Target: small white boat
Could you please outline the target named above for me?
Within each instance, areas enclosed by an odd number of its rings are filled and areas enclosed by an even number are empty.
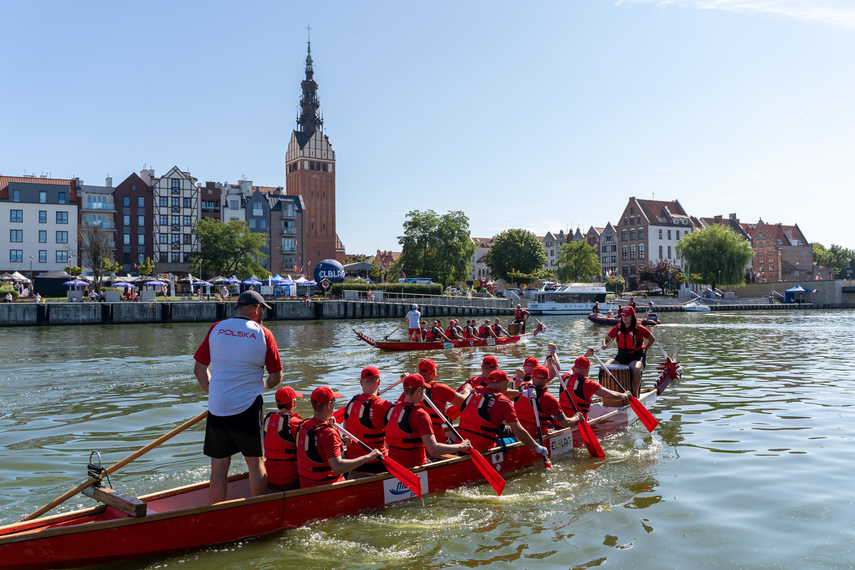
[[[684,312],[708,312],[711,310],[709,306],[704,305],[695,300],[684,305]]]
[[[607,292],[604,285],[598,284],[584,284],[577,283],[558,287],[554,289],[546,289],[535,291],[534,300],[529,302],[527,308],[531,314],[540,315],[586,315],[590,313],[595,302],[599,302],[600,311],[604,314],[609,310],[616,307],[605,302]]]

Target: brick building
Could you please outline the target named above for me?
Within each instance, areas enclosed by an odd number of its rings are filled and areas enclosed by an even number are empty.
[[[781,224],[767,224],[761,220],[754,224],[740,224],[750,238],[754,254],[752,266],[755,281],[765,282],[778,281],[796,281],[814,278],[813,252],[811,244],[805,238],[798,225],[788,226]]]

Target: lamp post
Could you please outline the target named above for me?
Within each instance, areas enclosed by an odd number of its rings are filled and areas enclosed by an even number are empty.
[[[31,255],[29,256],[30,268],[30,279],[29,290],[30,296],[33,296],[34,287],[33,270],[33,256]]]

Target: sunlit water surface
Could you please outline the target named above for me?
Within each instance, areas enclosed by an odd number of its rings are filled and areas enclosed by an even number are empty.
[[[661,423],[652,435],[640,425],[602,442],[608,458],[595,461],[582,449],[556,461],[553,473],[536,467],[509,476],[505,494],[499,499],[486,483],[360,515],[328,520],[257,539],[114,566],[125,568],[448,568],[581,568],[598,566],[656,568],[855,568],[853,366],[846,360],[855,345],[855,313],[840,311],[667,314],[655,332],[658,343],[685,365],[684,381],[661,396],[652,410]],[[99,450],[108,466],[205,409],[205,397],[192,374],[192,355],[209,327],[202,324],[3,328],[0,337],[0,523],[13,522],[84,480],[90,450]],[[350,396],[357,392],[359,371],[366,365],[378,365],[386,383],[414,368],[424,353],[382,353],[355,339],[353,326],[376,338],[390,332],[399,322],[383,321],[270,322],[285,364],[285,380],[304,394],[325,383]],[[138,495],[208,479],[208,462],[201,452],[203,425],[197,425],[112,475],[113,486],[127,494]],[[491,349],[510,372],[528,355],[543,357],[547,341],[556,341],[567,362],[607,332],[579,317],[544,317],[547,333],[520,345]],[[442,377],[454,386],[477,370],[485,350],[433,351]],[[79,495],[56,511],[91,505],[92,500]],[[651,366],[644,377],[648,387],[656,378]],[[298,410],[307,418],[309,405],[302,401]],[[272,408],[272,391],[264,399]]]

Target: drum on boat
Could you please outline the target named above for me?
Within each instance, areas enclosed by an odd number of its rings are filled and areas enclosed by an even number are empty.
[[[639,396],[640,386],[633,385],[629,366],[616,363],[612,364],[606,364],[606,366],[611,373],[626,390],[630,390],[635,397]],[[621,388],[617,384],[601,366],[599,373],[598,382],[604,387],[613,391],[622,392]]]
[[[520,324],[518,323],[512,323],[508,325],[508,331],[509,335],[514,336],[519,334]]]

